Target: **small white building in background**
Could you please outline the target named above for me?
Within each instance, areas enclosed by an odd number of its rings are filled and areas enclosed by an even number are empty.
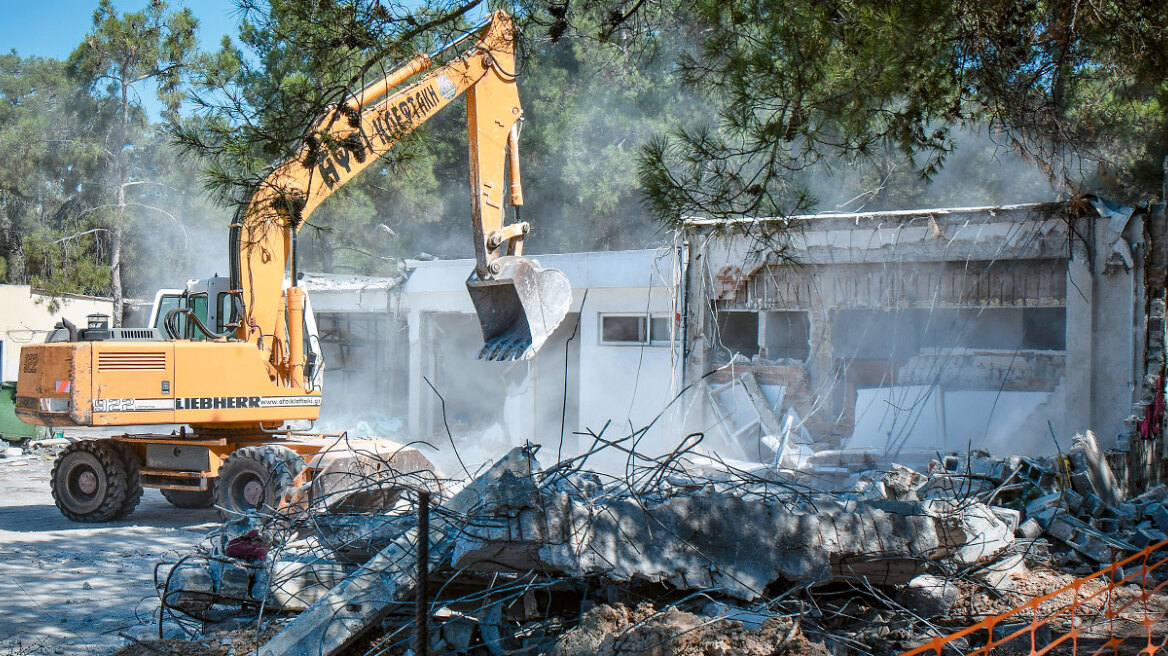
[[[681,355],[676,322],[675,276],[676,258],[672,248],[663,249],[541,255],[533,257],[542,267],[560,269],[572,283],[573,297],[570,312],[533,360],[510,363],[484,362],[474,359],[482,341],[481,331],[465,283],[474,266],[474,260],[407,261],[409,276],[401,290],[400,308],[408,326],[408,434],[420,438],[446,437],[442,405],[445,399],[445,419],[456,435],[479,434],[483,449],[499,454],[502,447],[531,441],[558,452],[563,438],[563,455],[575,454],[578,446],[587,448],[593,438],[575,435],[589,430],[599,433],[609,424],[605,439],[618,439],[653,421],[677,392],[674,376]]]
[[[34,291],[29,285],[0,285],[0,381],[16,381],[19,371],[19,351],[22,344],[43,342],[45,336],[63,316],[79,327],[85,327],[88,314],[112,315],[113,303],[111,299],[77,295],[51,296]]]

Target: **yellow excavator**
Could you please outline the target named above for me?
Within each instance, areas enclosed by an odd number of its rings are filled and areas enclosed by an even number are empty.
[[[496,12],[486,21],[432,53],[420,55],[329,110],[313,125],[296,155],[271,169],[230,224],[230,277],[214,277],[177,295],[159,294],[149,328],[110,328],[107,316],[91,316],[84,329],[63,321],[45,343],[23,347],[15,403],[18,417],[35,425],[88,427],[180,425],[169,434],[129,434],[71,443],[55,462],[50,480],[55,501],[64,516],[76,521],[99,522],[122,518],[134,509],[144,487],[158,487],[170,502],[181,507],[219,506],[226,514],[266,504],[274,507],[285,489],[312,476],[313,456],[336,440],[293,434],[285,422],[316,419],[320,413],[323,365],[305,292],[298,284],[296,233],[318,205],[461,94],[466,96],[472,197],[471,220],[477,265],[466,282],[485,337],[479,358],[503,361],[531,358],[565,316],[572,299],[565,275],[521,256],[529,226],[518,217],[522,201],[518,149],[521,108],[516,83],[512,22],[504,12]],[[368,449],[392,450],[397,445],[384,439]],[[515,222],[506,224],[506,202],[514,208]],[[454,50],[440,66],[435,61]]]

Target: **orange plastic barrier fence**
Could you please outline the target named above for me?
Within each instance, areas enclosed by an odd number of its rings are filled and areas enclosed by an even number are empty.
[[[1008,654],[1063,654],[1093,656],[1104,654],[1143,655],[1168,654],[1168,594],[1162,594],[1168,583],[1168,540],[1149,546],[1132,556],[1001,614],[989,617],[976,624],[951,634],[936,637],[925,644],[900,654],[906,656],[929,654],[940,656]]]

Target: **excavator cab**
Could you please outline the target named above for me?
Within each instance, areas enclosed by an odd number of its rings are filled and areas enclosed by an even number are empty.
[[[188,280],[185,289],[162,289],[156,293],[148,324],[161,338],[203,341],[233,335],[238,317],[232,305],[237,295],[231,293],[230,278],[223,276],[213,276],[203,280]],[[304,326],[305,374],[307,389],[320,390],[323,385],[324,360],[310,298],[305,294]]]

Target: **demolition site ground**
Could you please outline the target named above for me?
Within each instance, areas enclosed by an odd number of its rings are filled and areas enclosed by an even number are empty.
[[[413,446],[371,449],[377,441],[348,440],[310,481],[286,491],[280,503],[218,521],[217,511],[176,510],[151,489],[129,521],[98,525],[72,523],[58,514],[48,491],[54,448],[6,449],[0,474],[0,654],[82,654],[219,656],[459,654],[463,655],[844,656],[1022,652],[1047,647],[1056,654],[1089,653],[1111,644],[1116,654],[1158,653],[1168,632],[1168,559],[1168,487],[1161,485],[1127,496],[1092,434],[1077,435],[1060,458],[992,457],[984,453],[940,455],[917,470],[900,465],[841,461],[833,478],[703,455],[695,433],[664,457],[646,458],[623,446],[640,432],[611,440],[598,435],[587,453],[543,466],[538,445],[528,445],[448,479],[436,473]],[[589,470],[589,458],[614,449],[629,455],[625,476]]]
[[[215,510],[177,510],[155,490],[146,490],[139,506],[127,520],[105,524],[82,524],[69,521],[54,506],[49,484],[53,455],[30,451],[24,457],[0,459],[0,654],[108,654],[127,642],[119,633],[145,638],[156,630],[158,598],[151,581],[154,563],[173,559],[176,552],[190,549],[219,519]]]

